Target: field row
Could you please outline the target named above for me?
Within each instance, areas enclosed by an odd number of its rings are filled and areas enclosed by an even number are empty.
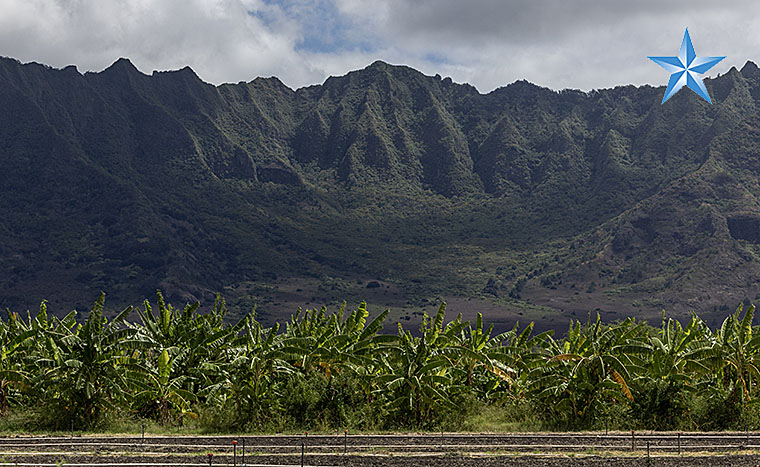
[[[362,435],[339,434],[335,435],[219,436],[136,436],[12,437],[0,438],[0,465],[43,465],[88,466],[105,465],[158,467],[187,465],[248,466],[264,465],[269,466],[339,466],[356,465],[379,466],[419,466],[424,465],[465,466],[516,465],[520,466],[601,465],[614,461],[615,465],[760,465],[760,433],[594,433],[461,434],[457,433]]]

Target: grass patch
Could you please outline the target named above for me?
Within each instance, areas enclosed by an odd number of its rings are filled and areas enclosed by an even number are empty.
[[[483,405],[470,411],[462,422],[458,429],[461,430],[475,432],[531,432],[540,431],[544,429],[543,423],[536,417],[531,408],[527,403],[517,403],[503,406],[491,405]]]

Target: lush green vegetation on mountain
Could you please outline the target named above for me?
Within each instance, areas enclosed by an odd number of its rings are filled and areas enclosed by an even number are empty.
[[[608,425],[613,428],[684,429],[760,428],[756,402],[759,388],[760,328],[752,326],[754,306],[738,309],[713,330],[695,314],[685,327],[663,315],[660,329],[630,318],[610,324],[590,315],[587,322],[572,321],[566,337],[555,338],[551,332],[535,333],[533,323],[498,334],[478,316],[475,323],[463,321],[461,315],[446,322],[444,303],[433,317],[426,315],[416,337],[399,324],[396,335],[380,333],[387,311],[371,320],[364,304],[356,308],[298,310],[283,327],[264,328],[252,312],[233,325],[225,322],[226,304],[221,300],[203,313],[197,303],[178,310],[166,302],[159,292],[157,303],[123,310],[106,320],[102,293],[84,322],[78,325],[75,311],[61,318],[51,316],[44,301],[36,315],[10,314],[0,325],[0,412],[23,414],[25,429],[92,428],[109,421],[140,418],[168,426],[195,424],[211,430],[435,429],[483,429],[483,424],[469,425],[487,412],[505,428],[598,429]]]
[[[86,309],[87,296],[108,289],[115,303],[127,304],[153,293],[157,284],[176,302],[210,301],[222,289],[236,315],[258,302],[263,322],[270,324],[297,304],[369,299],[392,307],[392,319],[418,319],[422,307],[443,297],[491,306],[501,328],[528,313],[543,330],[595,309],[613,319],[626,315],[657,316],[663,307],[684,319],[693,308],[713,325],[722,320],[723,304],[755,299],[760,292],[760,220],[756,99],[760,96],[760,72],[752,63],[707,82],[714,106],[685,91],[661,106],[662,88],[628,86],[590,92],[549,90],[521,81],[482,95],[472,87],[381,62],[315,86],[292,90],[273,77],[216,87],[202,82],[190,69],[144,75],[123,58],[102,72],[81,74],[72,66],[61,70],[0,58],[0,269],[0,306],[24,310],[46,296],[60,309]]]

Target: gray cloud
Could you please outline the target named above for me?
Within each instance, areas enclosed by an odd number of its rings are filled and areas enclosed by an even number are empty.
[[[553,88],[592,89],[630,83],[664,85],[668,74],[646,59],[646,55],[676,55],[685,27],[689,27],[698,55],[728,55],[727,59],[710,71],[711,76],[760,57],[760,2],[736,1],[727,6],[702,0],[661,2],[649,0],[635,2],[572,0],[388,0],[379,2],[362,0],[113,0],[0,0],[0,54],[60,67],[74,63],[82,70],[102,70],[119,57],[127,56],[144,72],[190,66],[205,80],[215,83],[249,80],[257,76],[277,76],[293,88],[322,81],[329,75],[342,74],[380,59],[399,64],[407,64],[429,74],[440,73],[461,82],[470,82],[484,92],[522,78]]]
[[[571,87],[585,89],[608,87],[620,84],[665,83],[664,71],[646,59],[646,55],[676,55],[684,29],[689,26],[698,55],[729,55],[728,59],[710,72],[724,72],[733,65],[742,66],[747,59],[760,58],[760,42],[756,33],[760,24],[760,3],[751,1],[731,2],[730,7],[702,0],[664,2],[647,0],[635,2],[575,0],[513,1],[485,0],[464,2],[453,0],[390,0],[372,10],[366,8],[366,3],[355,0],[342,0],[346,11],[374,18],[375,27],[407,51],[424,57],[425,51],[433,51],[445,58],[453,77],[473,82],[484,91],[521,78],[555,88]]]

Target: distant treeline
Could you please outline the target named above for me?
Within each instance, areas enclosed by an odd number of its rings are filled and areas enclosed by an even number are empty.
[[[396,335],[380,334],[387,311],[370,321],[364,302],[356,310],[298,310],[285,325],[264,329],[252,312],[236,323],[225,323],[226,304],[219,297],[211,309],[200,312],[198,303],[178,309],[165,302],[159,292],[156,303],[123,310],[110,321],[104,317],[105,294],[101,294],[84,322],[78,323],[75,311],[62,318],[50,316],[44,301],[38,313],[22,316],[13,312],[0,321],[0,410],[24,413],[31,429],[93,428],[108,418],[151,419],[163,425],[198,423],[211,430],[276,430],[348,428],[358,430],[420,428],[477,429],[477,415],[488,411],[514,423],[510,426],[576,430],[605,427],[659,429],[710,429],[760,427],[756,404],[760,334],[752,325],[754,305],[728,316],[718,329],[711,329],[695,314],[685,326],[664,316],[659,329],[629,318],[621,322],[605,323],[591,315],[586,323],[571,321],[568,333],[559,340],[550,332],[533,335],[533,323],[495,336],[479,314],[475,323],[445,320],[445,303],[433,317],[425,316],[416,337],[399,325]]]

